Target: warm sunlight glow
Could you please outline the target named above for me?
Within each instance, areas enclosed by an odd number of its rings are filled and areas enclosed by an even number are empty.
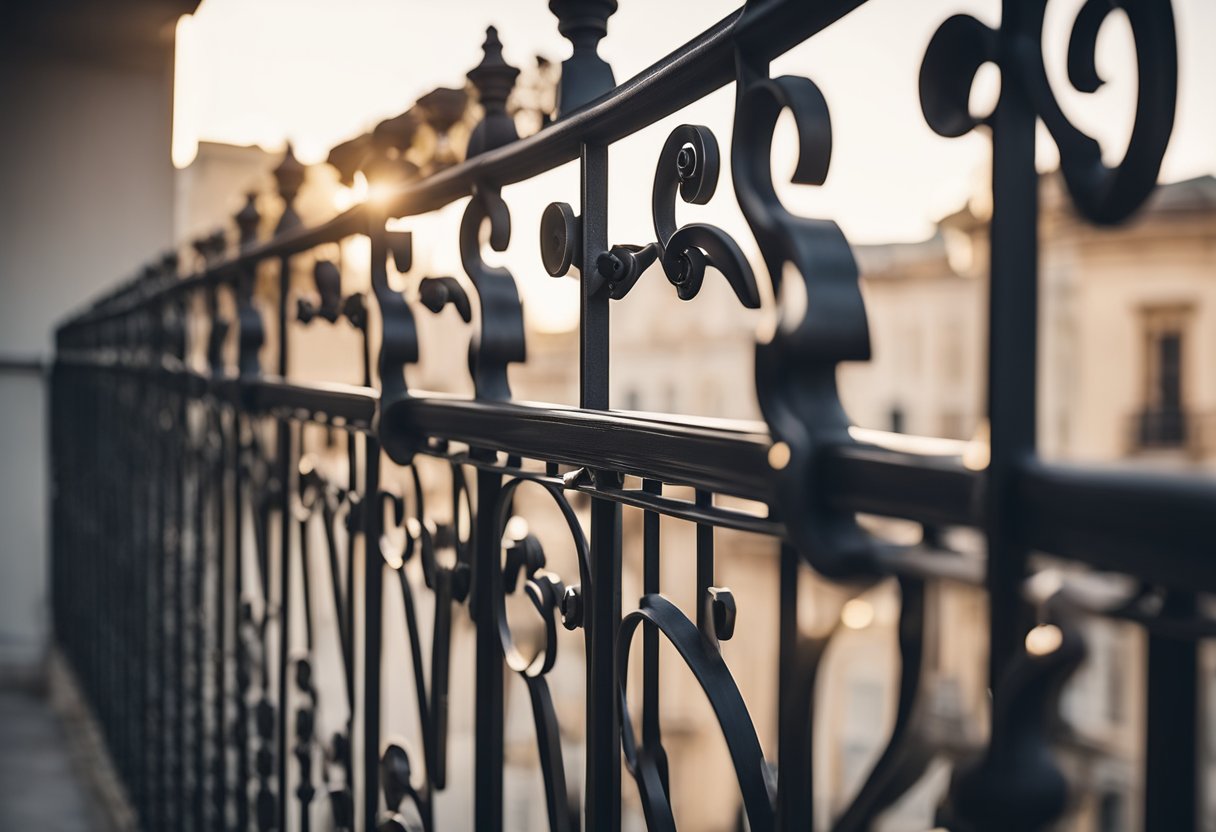
[[[1063,641],[1063,633],[1057,626],[1050,624],[1042,624],[1030,630],[1025,639],[1025,645],[1028,653],[1034,656],[1044,656],[1052,653],[1059,649]]]
[[[335,192],[333,200],[335,208],[340,212],[348,210],[355,205],[363,203],[369,198],[369,186],[366,178],[362,171],[354,173],[353,186],[348,187],[341,184]]]
[[[980,422],[973,437],[967,444],[963,456],[963,463],[966,468],[973,471],[982,471],[987,469],[991,455],[989,422],[985,419]]]
[[[199,126],[198,122],[199,110],[197,103],[200,93],[198,86],[203,79],[193,71],[193,66],[196,44],[193,34],[194,19],[192,15],[185,15],[178,19],[175,31],[174,74],[171,155],[173,165],[179,169],[187,167],[194,159],[197,153]]]
[[[519,515],[513,515],[507,523],[504,536],[509,540],[515,541],[522,540],[529,534],[529,525],[527,520],[523,517]]]
[[[873,605],[867,600],[860,598],[853,598],[844,604],[841,611],[841,621],[848,629],[859,630],[867,628],[875,621],[875,611]]]

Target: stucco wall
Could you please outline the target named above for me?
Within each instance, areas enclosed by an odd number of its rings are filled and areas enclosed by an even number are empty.
[[[162,69],[151,73],[120,69],[59,55],[7,53],[0,61],[0,110],[6,123],[0,136],[0,357],[25,361],[50,357],[53,324],[172,243],[173,175],[170,156],[172,54],[166,48]],[[0,673],[36,664],[44,653],[48,632],[46,456],[47,451],[45,386],[38,374],[0,370],[0,424],[4,424],[0,473]]]

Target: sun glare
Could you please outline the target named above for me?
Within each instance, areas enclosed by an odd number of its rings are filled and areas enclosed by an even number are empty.
[[[200,91],[196,87],[199,77],[190,69],[196,44],[193,35],[194,17],[188,14],[179,18],[175,30],[173,110],[172,121],[171,159],[175,168],[182,169],[190,165],[197,155],[199,128],[197,121],[198,108],[194,105]]]
[[[340,186],[334,193],[333,201],[335,209],[341,212],[347,210],[353,206],[367,201],[369,197],[369,184],[363,172],[359,171],[354,174],[352,187]]]

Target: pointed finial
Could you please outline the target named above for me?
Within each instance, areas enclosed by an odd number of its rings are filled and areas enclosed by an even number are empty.
[[[477,89],[484,116],[471,135],[467,153],[468,158],[519,139],[513,118],[506,113],[506,104],[520,70],[506,63],[502,54],[502,45],[495,27],[491,26],[487,29],[482,62],[466,75]]]
[[[246,194],[246,203],[242,209],[235,218],[239,231],[239,245],[243,249],[257,242],[259,222],[261,218],[257,208],[257,193],[251,191]]]
[[[549,0],[550,11],[559,19],[559,33],[573,44],[572,56],[563,63],[558,92],[558,105],[557,118],[562,118],[583,105],[614,88],[616,84],[611,67],[597,52],[599,42],[607,34],[607,20],[618,8],[617,0]]]
[[[274,172],[279,194],[284,202],[284,209],[276,228],[276,233],[300,225],[300,219],[294,208],[294,202],[305,177],[305,166],[301,164],[295,156],[292,145],[288,141],[283,159]]]

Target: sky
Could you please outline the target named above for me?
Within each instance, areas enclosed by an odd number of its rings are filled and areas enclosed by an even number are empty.
[[[486,25],[497,25],[508,63],[528,67],[538,54],[560,61],[570,52],[543,0],[203,0],[197,12],[179,23],[174,128],[174,164],[188,165],[198,139],[279,149],[290,139],[303,162],[323,161],[328,148],[402,111],[435,86],[461,86],[466,72],[478,63]],[[788,206],[805,215],[835,219],[854,244],[914,240],[931,235],[934,221],[960,207],[982,190],[991,150],[987,135],[979,131],[957,140],[932,134],[920,112],[917,78],[926,45],[939,24],[954,13],[965,10],[992,26],[999,22],[1000,0],[874,0],[773,62],[772,73],[809,76],[823,90],[833,118],[834,152],[829,179],[822,188],[778,187]],[[1094,95],[1072,91],[1063,70],[1069,29],[1083,0],[1051,0],[1044,39],[1048,68],[1058,98],[1073,122],[1102,141],[1108,162],[1118,161],[1130,133],[1137,84],[1131,33],[1120,11],[1107,20],[1099,39],[1098,70],[1108,82]],[[1163,182],[1216,172],[1216,51],[1209,48],[1216,31],[1216,1],[1174,0],[1179,41],[1180,83],[1177,125],[1162,173]],[[611,153],[610,235],[614,241],[644,243],[653,237],[647,208],[655,160],[668,132],[679,123],[702,123],[713,129],[728,159],[734,85],[613,146]],[[741,0],[622,0],[600,50],[622,82],[732,12]],[[559,198],[577,205],[577,170],[571,165],[504,191],[518,224],[506,260],[516,270],[538,266],[534,229],[544,205]],[[681,218],[712,221],[749,239],[724,172],[717,195],[705,208],[681,208]],[[793,170],[793,127],[780,124],[774,144],[774,178]],[[975,107],[991,106],[999,81],[994,71],[982,73],[972,96]],[[1044,132],[1039,151],[1041,170],[1055,167],[1055,150]],[[525,262],[512,261],[512,251],[525,242],[530,251]]]

